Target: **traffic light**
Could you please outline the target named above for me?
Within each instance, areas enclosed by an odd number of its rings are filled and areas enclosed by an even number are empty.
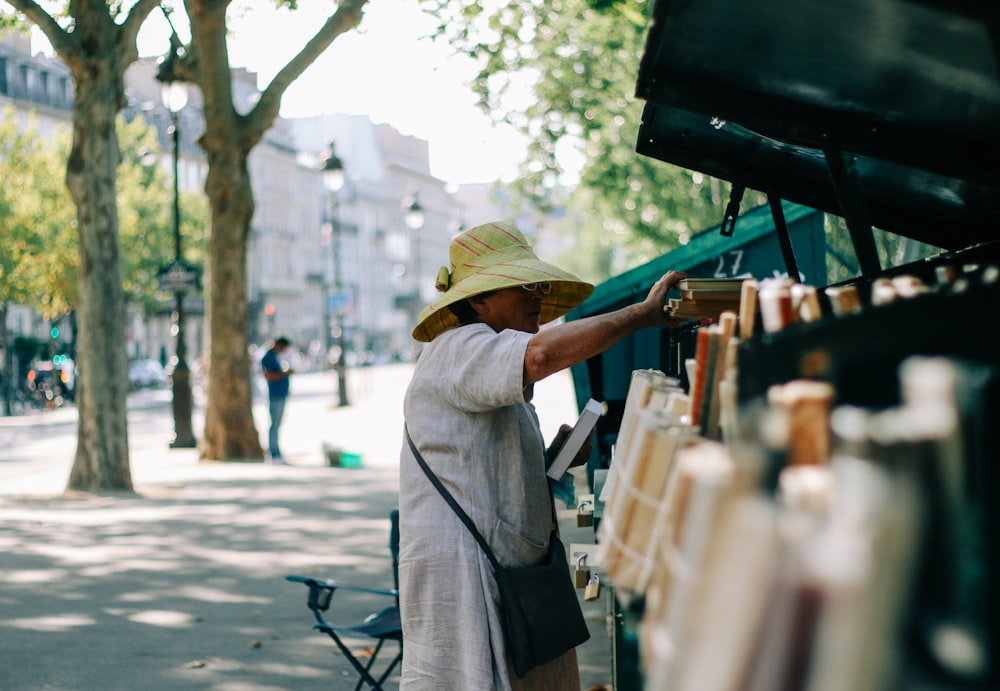
[[[50,330],[50,335],[53,340],[58,339],[59,335],[59,330],[58,326],[52,326]]]

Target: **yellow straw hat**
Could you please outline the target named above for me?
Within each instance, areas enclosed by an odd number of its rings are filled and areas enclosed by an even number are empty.
[[[475,227],[462,233],[453,239],[450,246],[450,271],[444,267],[439,268],[436,287],[443,294],[423,310],[413,331],[413,337],[420,342],[429,342],[442,332],[459,324],[459,320],[447,306],[478,294],[499,289],[539,282],[551,282],[552,291],[544,296],[540,318],[543,324],[562,316],[585,300],[595,290],[592,285],[539,259],[532,251],[522,233],[514,224],[507,222],[494,222]]]

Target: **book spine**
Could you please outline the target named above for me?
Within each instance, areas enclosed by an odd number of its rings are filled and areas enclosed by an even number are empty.
[[[691,403],[691,426],[698,426],[700,422],[701,412],[702,394],[708,345],[708,328],[700,328],[697,337],[695,359],[695,380],[690,383]]]
[[[721,336],[721,331],[716,324],[706,329],[708,333],[705,360],[704,375],[700,377],[702,381],[701,403],[699,417],[699,426],[704,437],[711,438],[711,432],[708,428],[711,422],[711,410],[715,394],[714,387],[716,380],[718,368],[718,358]]]

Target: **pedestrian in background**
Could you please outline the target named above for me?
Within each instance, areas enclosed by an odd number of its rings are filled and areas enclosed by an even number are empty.
[[[546,554],[557,517],[545,470],[561,439],[546,447],[531,400],[535,382],[602,352],[622,338],[643,328],[677,325],[663,310],[668,292],[684,274],[669,271],[655,283],[643,301],[610,313],[541,328],[583,302],[594,291],[591,285],[537,258],[513,223],[497,222],[476,227],[453,238],[450,248],[450,267],[438,271],[437,287],[443,294],[422,312],[412,336],[426,343],[403,401],[406,428],[418,452],[474,523],[502,566],[536,565]],[[400,531],[399,580],[402,626],[406,644],[400,688],[409,691],[432,689],[475,689],[479,691],[580,691],[580,679],[575,649],[517,678],[506,650],[494,571],[484,552],[423,471],[407,442],[403,441],[400,468]]]
[[[290,377],[295,371],[279,356],[289,348],[290,342],[287,338],[282,336],[275,339],[273,346],[265,353],[261,360],[261,364],[268,388],[270,424],[268,442],[270,462],[277,465],[287,465],[280,451],[278,436],[290,387]]]

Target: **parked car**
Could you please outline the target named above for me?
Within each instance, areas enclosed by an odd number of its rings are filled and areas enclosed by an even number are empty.
[[[54,360],[37,362],[28,372],[26,384],[29,391],[33,397],[37,399],[37,403],[45,407],[59,407],[67,400],[73,400],[75,388],[75,363],[67,357],[61,356]]]
[[[170,381],[164,368],[158,361],[151,359],[139,359],[130,362],[128,374],[130,386],[133,390],[148,388],[165,388]]]

